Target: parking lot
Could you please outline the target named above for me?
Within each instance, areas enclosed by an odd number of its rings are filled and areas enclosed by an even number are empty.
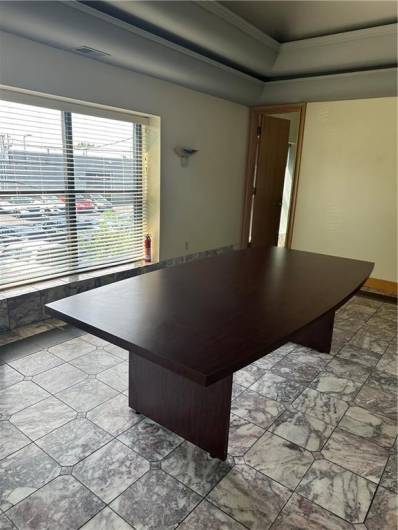
[[[70,268],[68,261],[78,260],[81,267],[91,267],[105,262],[110,258],[121,260],[129,253],[134,241],[134,234],[131,228],[134,209],[131,201],[127,205],[125,197],[117,197],[112,201],[100,194],[87,194],[73,195],[74,208],[71,215],[67,215],[69,203],[72,199],[57,195],[24,195],[0,196],[0,285],[8,282],[11,275],[18,269],[22,277],[27,269],[37,277],[62,273]],[[107,241],[112,234],[112,245]]]

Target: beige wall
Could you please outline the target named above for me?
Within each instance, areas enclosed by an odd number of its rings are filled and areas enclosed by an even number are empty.
[[[293,248],[352,258],[362,259],[376,262],[372,277],[397,282],[397,154],[397,97],[358,100],[312,103],[308,104],[307,109],[297,206],[293,238]]]
[[[178,86],[174,84],[112,66],[9,34],[0,31],[0,84],[156,115],[160,117],[161,128],[160,145],[160,255],[161,259],[231,244],[239,244],[240,236],[248,121],[248,108],[244,106]],[[182,168],[173,148],[178,145],[197,148],[199,152],[193,156],[187,168]],[[153,212],[157,201],[152,192],[151,203]],[[184,248],[187,241],[190,248]]]

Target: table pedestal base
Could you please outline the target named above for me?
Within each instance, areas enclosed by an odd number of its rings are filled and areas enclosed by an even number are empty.
[[[232,382],[232,375],[225,378],[209,386],[202,386],[180,375],[174,373],[131,352],[129,356],[129,406],[201,448],[213,456],[225,461],[227,454],[230,417]]]
[[[291,341],[307,347],[309,347],[323,353],[330,353],[332,340],[335,311],[330,311],[330,312],[317,319],[300,330],[291,337]]]

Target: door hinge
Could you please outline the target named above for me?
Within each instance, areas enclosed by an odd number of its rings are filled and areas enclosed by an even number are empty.
[[[255,186],[254,188],[253,186],[252,195],[256,195],[256,191],[257,191]]]
[[[263,127],[259,126],[257,128],[257,138],[259,138],[261,136],[262,128]]]

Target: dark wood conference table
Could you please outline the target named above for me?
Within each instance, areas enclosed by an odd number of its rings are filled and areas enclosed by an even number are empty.
[[[345,303],[364,283],[372,271],[373,263],[285,249],[260,247],[232,252],[152,272],[62,299],[46,306],[53,315],[129,351],[129,403],[131,407],[207,451],[214,457],[225,459],[227,454],[233,373],[257,360],[289,341],[330,353],[335,310]]]

